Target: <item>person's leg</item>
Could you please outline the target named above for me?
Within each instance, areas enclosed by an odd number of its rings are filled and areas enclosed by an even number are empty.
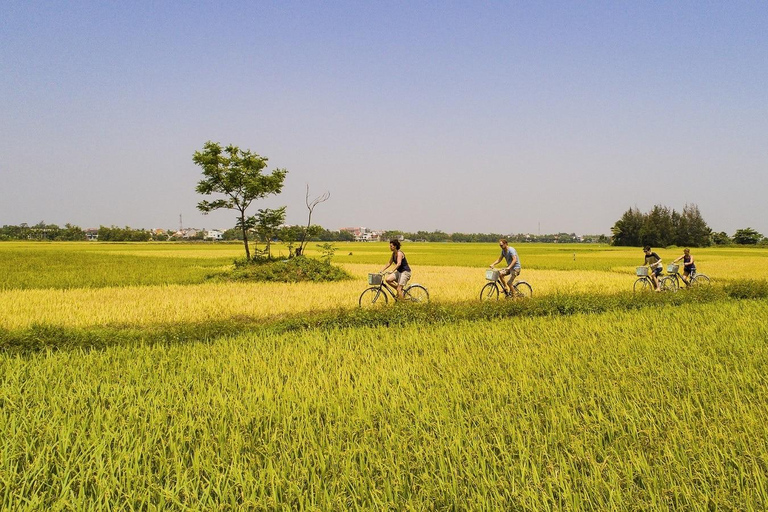
[[[506,269],[501,269],[499,277],[498,282],[505,294],[509,293],[509,289],[505,280],[505,277],[508,275]]]
[[[404,271],[398,277],[397,288],[398,298],[404,298],[403,290],[410,278],[410,272]]]
[[[510,276],[508,282],[508,288],[510,293],[514,295],[515,291],[513,284],[514,280],[518,277],[519,273],[520,272],[513,268],[510,272]]]
[[[387,274],[385,278],[386,283],[393,288],[397,288],[397,280],[396,271],[395,273]]]

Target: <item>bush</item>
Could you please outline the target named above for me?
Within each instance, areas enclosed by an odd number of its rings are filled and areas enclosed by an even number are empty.
[[[302,256],[284,260],[261,258],[250,260],[236,260],[234,269],[230,273],[219,274],[219,278],[236,281],[279,282],[323,282],[347,280],[353,278],[341,268],[333,265],[328,261],[322,261]]]

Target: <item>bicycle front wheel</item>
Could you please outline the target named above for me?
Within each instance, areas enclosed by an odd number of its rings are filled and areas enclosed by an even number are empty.
[[[519,281],[513,284],[515,291],[515,297],[528,298],[532,297],[532,288],[527,282],[523,281]]]
[[[483,301],[498,300],[499,294],[499,290],[496,284],[492,282],[488,282],[482,289],[480,295],[480,300]]]
[[[382,307],[387,304],[388,300],[386,292],[380,287],[371,287],[363,291],[359,299],[359,306],[362,308],[367,308]]]
[[[691,280],[691,286],[696,287],[707,287],[711,285],[711,282],[709,277],[703,274],[697,273]]]
[[[676,292],[678,288],[677,282],[675,278],[670,276],[665,276],[667,277],[662,278],[660,282],[660,287],[662,291]]]
[[[426,288],[421,285],[415,284],[406,288],[403,292],[406,299],[411,301],[415,303],[425,303],[429,302],[429,294]]]
[[[644,292],[651,290],[652,288],[649,278],[642,277],[637,279],[634,283],[633,290],[635,293]]]

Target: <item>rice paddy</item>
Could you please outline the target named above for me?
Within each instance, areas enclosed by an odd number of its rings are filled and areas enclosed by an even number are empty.
[[[525,280],[534,286],[535,300],[613,301],[617,305],[586,314],[553,307],[538,316],[515,315],[511,309],[496,311],[492,319],[465,320],[459,313],[477,302],[485,267],[497,257],[497,246],[490,244],[404,244],[416,281],[427,286],[442,319],[376,326],[333,323],[282,331],[268,327],[283,318],[354,312],[368,272],[378,271],[390,256],[384,244],[341,244],[334,260],[359,279],[328,284],[225,283],[205,278],[241,255],[241,245],[103,244],[7,244],[0,244],[0,337],[44,329],[74,334],[104,329],[153,332],[157,327],[257,319],[260,327],[171,342],[118,344],[95,350],[71,349],[0,353],[0,508],[8,510],[356,510],[360,509],[501,510],[762,510],[768,507],[768,326],[768,301],[764,298],[738,299],[720,292],[724,284],[768,277],[765,249],[706,249],[693,252],[700,270],[716,280],[712,297],[678,293],[674,302],[649,301],[625,310],[640,250],[599,246],[518,245]],[[683,251],[658,250],[666,263]]]

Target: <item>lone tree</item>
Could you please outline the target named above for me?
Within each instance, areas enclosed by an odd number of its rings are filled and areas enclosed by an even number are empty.
[[[196,191],[202,195],[222,194],[226,197],[211,201],[203,200],[196,207],[205,214],[218,209],[232,209],[238,211],[236,227],[242,230],[246,259],[251,259],[248,241],[248,230],[257,225],[256,216],[247,216],[246,211],[253,201],[271,194],[277,194],[281,192],[287,169],[276,169],[269,175],[261,173],[267,166],[268,158],[260,156],[248,150],[242,151],[239,147],[230,145],[223,149],[220,144],[209,141],[204,144],[203,151],[196,151],[193,156],[194,163],[202,168],[204,178],[197,184]]]
[[[277,209],[259,209],[256,218],[255,230],[262,237],[266,244],[267,258],[271,258],[271,242],[273,237],[275,237],[279,228],[285,222],[286,207],[282,207]]]
[[[308,211],[308,219],[307,226],[302,231],[302,235],[299,246],[296,250],[296,256],[300,256],[302,255],[307,242],[306,241],[307,236],[311,234],[311,217],[315,208],[317,205],[326,201],[330,198],[330,192],[328,191],[312,200],[311,202],[309,199],[309,186],[307,183],[305,201]]]

